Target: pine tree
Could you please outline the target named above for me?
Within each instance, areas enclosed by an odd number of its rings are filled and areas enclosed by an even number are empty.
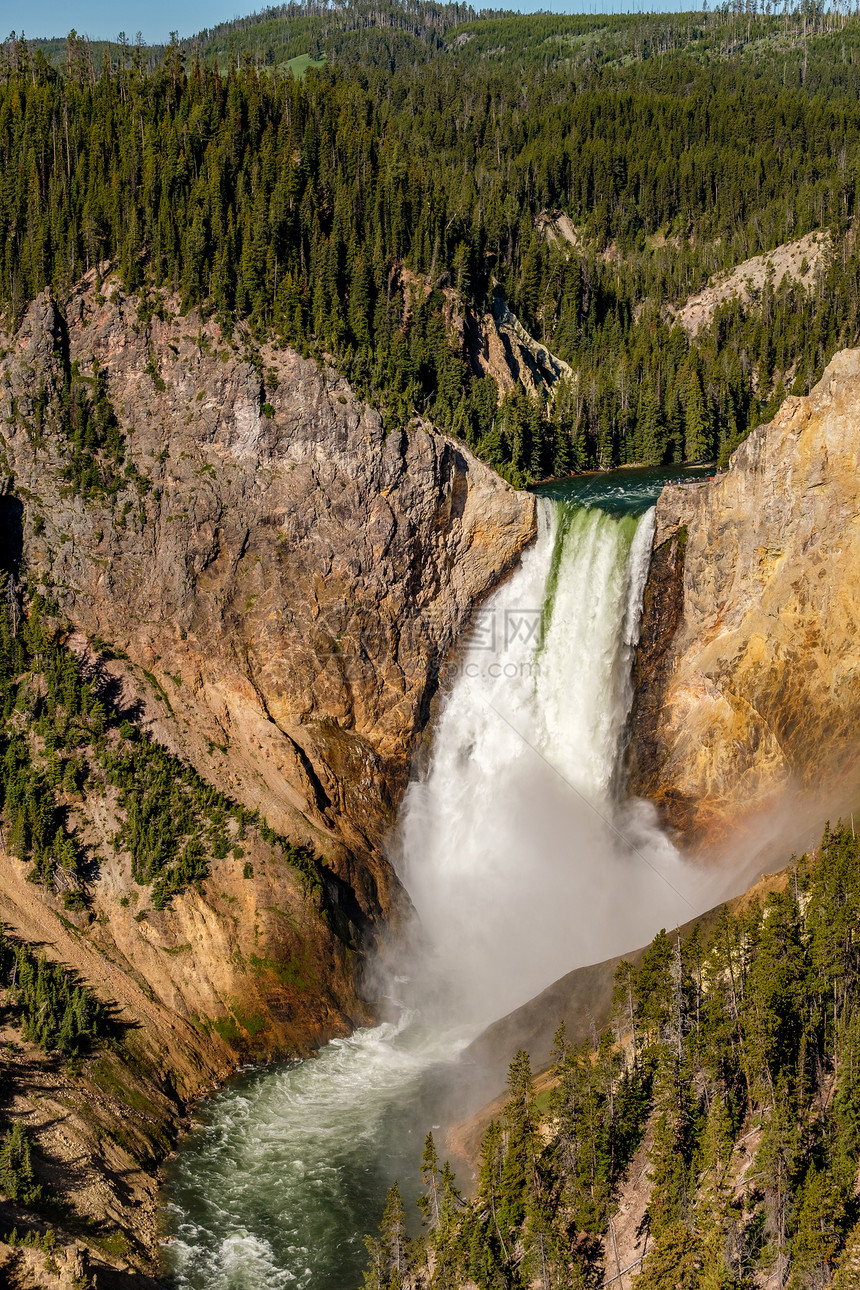
[[[706,459],[710,453],[709,426],[704,397],[699,376],[695,371],[691,371],[686,391],[685,420],[685,458],[692,463]]]
[[[764,1125],[761,1144],[756,1157],[756,1163],[761,1172],[766,1200],[769,1229],[773,1241],[777,1276],[783,1277],[787,1265],[788,1247],[787,1219],[800,1156],[800,1138],[796,1114],[796,1105],[786,1078],[781,1076],[775,1087],[772,1110]]]
[[[387,1194],[385,1208],[377,1237],[367,1237],[366,1244],[369,1255],[369,1265],[365,1272],[364,1290],[402,1290],[408,1263],[408,1243],[405,1230],[405,1213],[398,1185],[394,1183]]]
[[[439,1217],[430,1239],[434,1257],[433,1271],[431,1284],[432,1290],[460,1290],[462,1261],[460,1233],[459,1226],[465,1203],[455,1184],[455,1178],[447,1161],[441,1171]]]
[[[696,1210],[696,1228],[700,1243],[701,1261],[700,1290],[728,1290],[738,1284],[735,1268],[730,1267],[727,1261],[727,1249],[737,1249],[740,1232],[740,1222],[734,1199],[730,1175],[735,1139],[735,1126],[724,1097],[717,1093],[713,1099],[707,1119],[701,1145],[701,1169]]]
[[[0,1142],[0,1190],[10,1199],[24,1205],[33,1205],[42,1198],[43,1189],[36,1179],[32,1161],[32,1148],[27,1131],[21,1121],[16,1121]]]
[[[441,1211],[441,1194],[442,1190],[438,1156],[436,1152],[432,1131],[426,1137],[421,1169],[421,1176],[425,1191],[417,1201],[425,1220],[434,1229],[439,1223]]]
[[[641,464],[658,466],[665,460],[667,449],[667,437],[662,410],[659,405],[653,385],[649,384],[644,391],[637,420],[636,446],[636,455]]]
[[[637,1022],[633,991],[633,985],[635,970],[629,961],[622,960],[615,972],[613,983],[612,1008],[618,1042],[622,1044],[629,1035],[630,1041],[632,1064],[636,1063],[638,1051],[637,1046]]]
[[[664,1052],[656,1078],[654,1096],[656,1115],[654,1127],[654,1141],[650,1156],[651,1201],[649,1207],[649,1227],[657,1239],[662,1232],[688,1221],[692,1195],[691,1161],[694,1142],[690,1091],[681,1075],[673,1055]]]
[[[832,1290],[854,1290],[860,1282],[860,1221],[849,1232],[844,1249],[837,1261],[835,1275],[832,1282]]]
[[[698,1242],[683,1222],[672,1222],[661,1232],[643,1263],[641,1272],[635,1283],[638,1290],[701,1290],[702,1256]]]
[[[845,1223],[848,1195],[831,1173],[819,1169],[812,1163],[797,1194],[797,1212],[793,1220],[794,1233],[791,1240],[791,1264],[796,1277],[803,1277],[808,1285],[827,1285],[831,1280],[834,1262],[841,1244]]]

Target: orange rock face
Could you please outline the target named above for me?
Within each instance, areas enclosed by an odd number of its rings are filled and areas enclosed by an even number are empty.
[[[632,791],[657,801],[666,821],[688,845],[716,841],[742,818],[789,803],[811,803],[825,796],[851,806],[860,793],[860,350],[837,354],[808,398],[788,398],[773,421],[756,429],[734,455],[728,471],[710,483],[666,487],[658,503],[654,553],[636,667],[636,694],[629,762]]]
[[[427,722],[442,664],[468,625],[473,608],[505,574],[534,533],[534,498],[513,490],[458,443],[416,423],[388,430],[336,372],[236,329],[230,334],[164,296],[150,312],[108,278],[99,291],[92,280],[61,306],[46,292],[31,305],[17,333],[0,338],[0,452],[12,484],[0,502],[8,564],[22,583],[39,584],[80,636],[74,647],[87,651],[86,640],[107,643],[117,657],[99,662],[149,733],[223,792],[261,814],[275,830],[326,858],[330,902],[353,929],[344,938],[263,843],[247,878],[238,859],[215,863],[202,891],[188,890],[140,920],[126,860],[109,856],[110,825],[88,820],[106,858],[92,889],[104,951],[177,1017],[219,1022],[221,1039],[246,1051],[302,1051],[368,1017],[361,999],[362,953],[398,907],[399,887],[382,847],[417,739]],[[125,445],[117,492],[71,483],[70,387],[91,391],[98,370]]]

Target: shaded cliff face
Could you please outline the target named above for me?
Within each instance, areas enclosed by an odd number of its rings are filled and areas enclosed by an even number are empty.
[[[742,818],[779,805],[791,789],[791,804],[813,801],[826,791],[846,804],[860,789],[860,635],[858,617],[860,592],[860,350],[838,353],[808,398],[788,398],[773,421],[756,429],[733,456],[729,471],[709,484],[668,486],[661,495],[635,675],[636,688],[629,759],[631,790],[656,801],[668,823],[688,845],[716,841]]]
[[[122,857],[106,861],[94,889],[95,908],[105,911],[105,948],[179,1016],[224,1019],[228,1046],[237,1013],[264,1020],[241,1034],[242,1044],[266,1051],[302,1049],[367,1017],[356,991],[356,966],[373,925],[396,908],[399,889],[380,848],[445,660],[466,627],[472,609],[512,565],[534,531],[534,499],[515,492],[456,443],[417,425],[389,434],[342,378],[289,350],[258,344],[160,299],[156,315],[106,282],[99,293],[91,282],[61,308],[45,293],[31,306],[18,334],[0,341],[0,447],[11,484],[2,507],[9,562],[44,591],[81,635],[73,647],[96,660],[142,727],[221,790],[262,815],[271,827],[327,859],[331,901],[343,909],[351,930],[337,935],[286,865],[258,838],[250,878],[234,858],[216,864],[200,891],[187,890],[161,912],[119,903],[135,890]],[[87,425],[109,429],[94,441]]]

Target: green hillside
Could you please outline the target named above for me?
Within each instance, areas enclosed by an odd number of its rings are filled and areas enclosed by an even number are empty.
[[[153,71],[150,52],[112,46],[100,66],[92,48],[76,39],[54,67],[39,48],[7,43],[0,93],[3,171],[14,178],[0,197],[0,294],[12,316],[48,282],[60,293],[94,264],[111,260],[134,290],[166,286],[226,318],[240,317],[308,353],[329,354],[394,425],[416,412],[451,430],[517,483],[595,465],[726,458],[753,425],[773,414],[786,392],[806,392],[836,348],[858,339],[858,259],[854,234],[860,130],[860,20],[816,10],[771,16],[729,13],[610,17],[481,17],[455,6],[357,4],[330,11],[294,6],[223,26],[167,48]],[[514,388],[500,401],[496,380],[479,369],[466,341],[471,309],[480,313],[502,298],[532,335],[573,369],[549,400]],[[765,280],[747,298],[725,298],[696,335],[683,331],[670,310],[740,263],[816,231],[833,246],[811,274]],[[559,214],[568,218],[574,242],[545,232]],[[54,145],[59,120],[65,121],[62,151]]]

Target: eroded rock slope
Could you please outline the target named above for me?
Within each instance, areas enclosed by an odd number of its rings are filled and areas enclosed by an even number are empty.
[[[82,855],[81,879],[48,855],[35,882],[34,852],[14,834],[12,817],[0,819],[0,922],[33,951],[65,965],[110,1009],[123,1044],[114,1057],[98,1044],[72,1068],[54,1055],[23,1046],[6,1095],[6,1118],[25,1124],[87,1239],[99,1225],[139,1269],[154,1266],[154,1164],[173,1141],[186,1100],[224,1077],[242,1056],[300,1053],[373,1017],[361,974],[367,951],[402,901],[382,845],[444,666],[469,623],[472,610],[511,567],[534,532],[534,505],[454,442],[417,423],[389,432],[333,370],[180,309],[166,296],[141,301],[91,277],[68,302],[40,295],[16,332],[0,337],[0,531],[5,623],[18,628],[39,594],[44,638],[19,685],[7,731],[51,801]],[[115,768],[147,747],[167,750],[171,765],[139,763],[154,782],[186,767],[183,844],[202,848],[205,875],[171,888],[139,880],[128,838],[146,826],[144,805]],[[74,722],[56,712],[37,652],[56,648],[78,658],[87,698]],[[65,1101],[59,1114],[39,1090],[43,1067]],[[0,982],[2,1001],[14,1009],[14,982]],[[70,736],[54,751],[57,724]]]
[[[17,337],[8,339],[0,373],[4,452],[22,507],[23,556],[29,575],[45,579],[63,612],[84,631],[118,646],[166,688],[177,733],[206,774],[254,805],[264,802],[272,824],[340,836],[358,847],[373,846],[388,823],[390,794],[401,784],[411,739],[424,722],[440,664],[466,623],[472,607],[504,573],[533,534],[533,500],[515,492],[457,443],[416,426],[385,435],[379,416],[356,400],[345,380],[288,350],[255,345],[237,331],[230,340],[195,315],[147,314],[108,283],[99,294],[88,286],[61,311],[47,293],[33,304]],[[114,500],[83,494],[64,480],[69,450],[57,418],[66,367],[91,377],[95,361],[100,367],[136,475]]]
[[[772,422],[756,429],[733,456],[729,470],[710,483],[666,487],[659,501],[652,567],[646,592],[630,750],[631,788],[657,801],[667,821],[687,843],[715,842],[742,818],[828,796],[850,804],[860,788],[860,350],[838,353],[808,398],[789,397]]]

